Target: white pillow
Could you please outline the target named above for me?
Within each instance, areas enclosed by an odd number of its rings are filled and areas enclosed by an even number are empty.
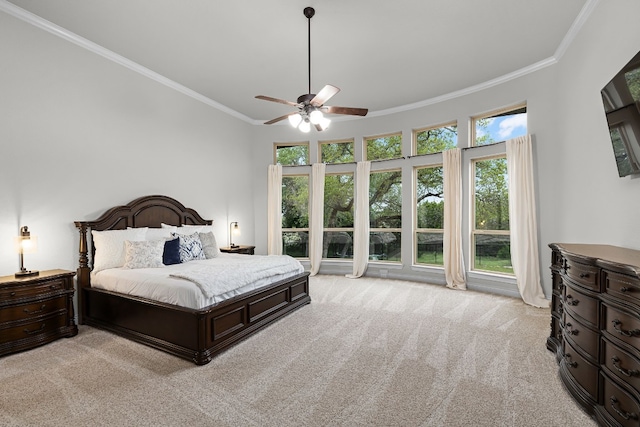
[[[148,228],[147,232],[145,237],[147,241],[164,240],[168,240],[172,238],[171,232],[175,230],[168,228]]]
[[[183,225],[178,227],[174,232],[180,235],[191,235],[195,233],[200,233],[213,232],[213,225]]]
[[[125,261],[123,267],[132,269],[139,268],[154,268],[163,266],[163,255],[165,240],[141,241],[131,241],[125,240]]]
[[[204,233],[200,232],[198,234],[200,238],[205,256],[208,259],[214,258],[218,256],[220,252],[214,235],[212,232],[208,232]]]
[[[126,240],[133,241],[144,241],[148,227],[142,227],[123,230],[92,231],[93,243],[95,250],[95,254],[93,262],[93,272],[96,273],[104,269],[120,267],[124,265],[125,252],[124,243]]]

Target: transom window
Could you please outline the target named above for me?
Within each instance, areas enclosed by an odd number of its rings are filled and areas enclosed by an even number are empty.
[[[402,157],[402,133],[394,133],[396,134],[382,135],[365,138],[366,158],[368,160],[382,160],[400,158]]]
[[[355,161],[354,150],[354,139],[349,140],[327,141],[321,141],[319,144],[320,162],[329,164],[346,163],[350,163]]]
[[[298,142],[296,143],[274,143],[274,164],[280,164],[284,166],[309,165],[309,142]]]
[[[526,105],[521,105],[517,106],[495,111],[485,115],[477,116],[472,118],[472,139],[473,145],[478,146],[487,145],[504,141],[527,134],[527,109]]]
[[[413,131],[414,150],[414,155],[421,155],[441,152],[457,146],[457,126],[456,122],[451,123],[434,127],[419,129]]]

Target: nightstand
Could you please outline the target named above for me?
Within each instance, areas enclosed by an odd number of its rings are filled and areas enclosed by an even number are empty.
[[[74,320],[73,301],[74,287],[73,278],[76,272],[64,270],[50,270],[41,272],[36,276],[17,278],[13,275],[0,277],[0,356],[7,354],[30,349],[50,342],[62,337],[76,336],[78,330]]]
[[[245,254],[250,255],[254,255],[254,252],[255,246],[248,246],[240,245],[238,246],[233,248],[229,247],[221,247],[219,248],[221,252],[230,253]]]

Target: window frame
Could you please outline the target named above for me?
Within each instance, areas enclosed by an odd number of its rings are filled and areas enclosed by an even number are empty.
[[[419,263],[418,260],[418,233],[441,233],[444,240],[444,228],[440,229],[426,228],[418,228],[418,206],[417,202],[418,180],[418,171],[422,169],[439,168],[443,168],[443,182],[444,180],[444,163],[432,163],[434,164],[422,165],[417,165],[413,167],[413,192],[412,196],[413,212],[413,248],[412,253],[413,265],[423,267],[440,268],[444,268],[444,265],[437,264]],[[446,203],[443,192],[442,198],[444,203]]]
[[[496,141],[489,144],[477,145],[476,124],[477,121],[482,119],[495,117],[505,115],[510,112],[516,112],[519,110],[524,108],[526,114],[528,111],[527,102],[523,102],[517,104],[506,107],[501,108],[494,110],[470,117],[470,127],[469,131],[470,137],[470,147],[480,147],[492,145],[504,142],[504,140],[500,141]],[[527,124],[527,133],[528,131],[528,122]]]
[[[280,222],[281,226],[283,250],[284,253],[284,249],[285,245],[284,240],[284,236],[285,232],[291,233],[306,232],[308,236],[310,232],[309,224],[311,223],[311,201],[308,197],[307,204],[307,208],[308,226],[305,228],[286,228],[281,225],[284,219],[284,216],[282,217]],[[311,178],[310,173],[296,173],[294,174],[283,174],[282,179],[288,178],[303,177],[307,177],[307,184],[309,195],[311,188]],[[309,259],[308,255],[307,257],[296,257],[296,259]],[[307,253],[309,253],[309,240],[307,240]],[[281,202],[283,205],[284,201],[282,197],[282,187],[281,189]],[[282,206],[281,204],[280,212],[282,212]]]
[[[452,121],[425,127],[414,129],[412,131],[412,139],[411,150],[412,156],[420,156],[441,153],[442,151],[432,153],[428,153],[418,154],[418,134],[422,132],[426,132],[430,130],[435,129],[443,128],[449,126],[456,126],[456,147],[458,147],[458,123],[456,119]]]
[[[401,201],[402,205],[400,209],[400,227],[390,227],[386,228],[382,227],[371,227],[371,200],[369,196],[369,245],[371,245],[371,233],[375,232],[377,233],[384,232],[399,233],[402,240],[402,236],[403,212],[404,198],[402,197],[403,193],[401,189]],[[392,167],[390,168],[378,169],[370,171],[369,176],[370,183],[369,187],[371,190],[371,176],[378,173],[399,172],[400,174],[400,184],[402,188],[403,180],[402,167]],[[369,260],[369,262],[373,262],[402,265],[403,261],[402,258],[402,241],[401,239],[400,252],[400,258],[398,261],[382,260],[374,260],[376,261]]]
[[[363,159],[374,162],[379,161],[402,159],[404,155],[403,152],[403,135],[402,131],[397,131],[399,132],[394,132],[382,134],[368,136],[362,137],[363,152]],[[383,138],[392,137],[395,136],[400,136],[400,156],[386,159],[369,159],[368,154],[368,141]]]
[[[291,166],[289,167],[301,166],[305,166],[309,165],[311,160],[310,151],[310,146],[309,141],[300,141],[296,142],[292,142],[288,143],[282,142],[277,142],[273,143],[274,148],[273,151],[273,163],[274,165],[278,164],[278,157],[277,153],[279,148],[286,148],[296,146],[307,146],[307,160],[306,158],[307,163],[302,165],[295,165],[287,164],[289,165],[281,164],[284,167]]]
[[[470,158],[470,189],[469,194],[471,199],[469,204],[470,208],[470,213],[469,218],[470,222],[469,243],[469,251],[470,255],[469,262],[469,272],[505,276],[503,277],[515,278],[515,274],[490,270],[480,269],[476,267],[476,236],[480,235],[509,236],[509,242],[511,238],[510,222],[508,230],[485,230],[476,228],[476,186],[475,182],[476,170],[476,163],[496,159],[506,159],[506,152],[486,156]],[[507,178],[507,192],[508,190],[508,176]],[[509,215],[508,207],[507,214]]]
[[[355,200],[352,207],[353,210],[354,224],[352,227],[325,227],[326,216],[323,216],[323,227],[322,231],[323,235],[323,243],[325,240],[325,233],[330,232],[346,232],[351,233],[352,243],[352,253],[353,251],[353,234],[355,230]],[[325,172],[325,188],[326,186],[326,177],[328,176],[351,175],[353,184],[352,193],[355,199],[355,181],[356,177],[355,171],[345,171],[343,172]],[[349,258],[327,258],[323,256],[322,259],[324,261],[353,261],[353,256]],[[324,201],[323,199],[323,210],[324,208]],[[326,195],[326,191],[324,194]]]
[[[322,150],[323,146],[327,145],[336,144],[346,144],[351,143],[353,147],[353,160],[347,162],[329,163],[323,162],[330,165],[334,165],[354,163],[356,158],[356,153],[355,138],[346,138],[344,139],[318,141],[318,152],[317,154],[318,158],[318,162],[323,163],[322,154]]]

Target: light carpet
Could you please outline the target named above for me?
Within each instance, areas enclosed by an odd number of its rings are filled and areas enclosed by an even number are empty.
[[[365,278],[355,280],[337,276],[318,276],[311,278],[311,303],[225,352],[203,367],[105,332],[82,325],[76,338],[62,339],[36,349],[0,358],[0,425],[5,426],[495,426],[595,426],[592,420],[572,399],[559,380],[555,356],[545,348],[550,318],[549,310],[529,307],[517,299],[410,282]]]

